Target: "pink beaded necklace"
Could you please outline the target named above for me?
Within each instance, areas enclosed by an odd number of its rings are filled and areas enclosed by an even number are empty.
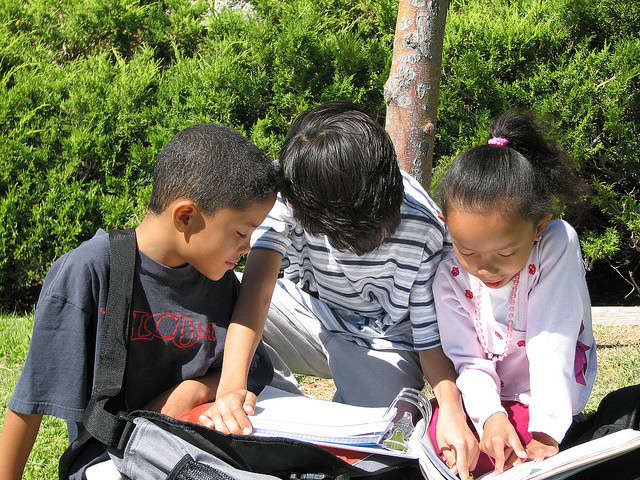
[[[519,282],[519,272],[513,278],[513,285],[511,290],[508,314],[508,330],[504,350],[502,354],[496,354],[489,351],[486,337],[487,333],[485,328],[481,320],[481,315],[482,287],[479,283],[477,293],[473,293],[474,306],[473,317],[474,326],[480,342],[489,359],[495,361],[501,361],[509,355],[513,341],[513,322],[515,311],[515,305],[517,294],[517,290]]]

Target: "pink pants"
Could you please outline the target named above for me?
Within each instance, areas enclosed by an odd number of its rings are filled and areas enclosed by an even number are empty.
[[[518,402],[506,401],[501,404],[506,411],[508,418],[514,427],[524,447],[529,443],[532,438],[532,434],[528,431],[529,415],[528,406]],[[433,415],[428,428],[429,433],[438,455],[443,458],[442,453],[436,439],[436,427],[439,411],[436,400],[432,400]],[[473,471],[474,477],[494,470],[494,466],[493,459],[481,451],[475,470]],[[468,423],[475,436],[479,439],[474,427],[469,419]]]

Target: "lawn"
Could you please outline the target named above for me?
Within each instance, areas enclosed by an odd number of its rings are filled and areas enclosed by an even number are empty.
[[[594,411],[602,397],[612,390],[628,385],[640,383],[640,326],[608,327],[594,326],[598,349],[599,371],[591,398],[585,410],[588,413]],[[0,413],[3,419],[6,407],[27,352],[32,326],[32,316],[21,317],[13,315],[1,315],[0,320]],[[65,423],[55,418],[46,417],[23,476],[25,480],[57,479],[57,460],[67,444]],[[298,377],[305,393],[320,398],[330,399],[334,390],[333,382],[313,377]]]

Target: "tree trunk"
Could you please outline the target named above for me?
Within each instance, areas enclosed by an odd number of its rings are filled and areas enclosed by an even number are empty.
[[[384,94],[387,107],[386,118],[386,127],[395,147],[400,167],[412,175],[429,191],[431,174],[435,127],[438,102],[445,23],[449,0],[400,0],[395,35],[391,71],[384,89]]]

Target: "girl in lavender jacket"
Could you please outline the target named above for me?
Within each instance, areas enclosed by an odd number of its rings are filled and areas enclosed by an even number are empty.
[[[583,410],[593,386],[596,370],[596,347],[592,332],[590,303],[578,237],[573,228],[563,220],[551,220],[556,200],[568,200],[576,196],[579,183],[564,152],[542,136],[529,116],[508,111],[493,123],[488,144],[472,148],[458,157],[442,181],[442,216],[450,232],[454,250],[441,261],[434,283],[434,294],[442,345],[446,354],[454,364],[458,375],[457,384],[462,393],[466,410],[478,433],[482,452],[475,474],[492,469],[500,471],[522,461],[546,458],[555,454],[575,415]]]

